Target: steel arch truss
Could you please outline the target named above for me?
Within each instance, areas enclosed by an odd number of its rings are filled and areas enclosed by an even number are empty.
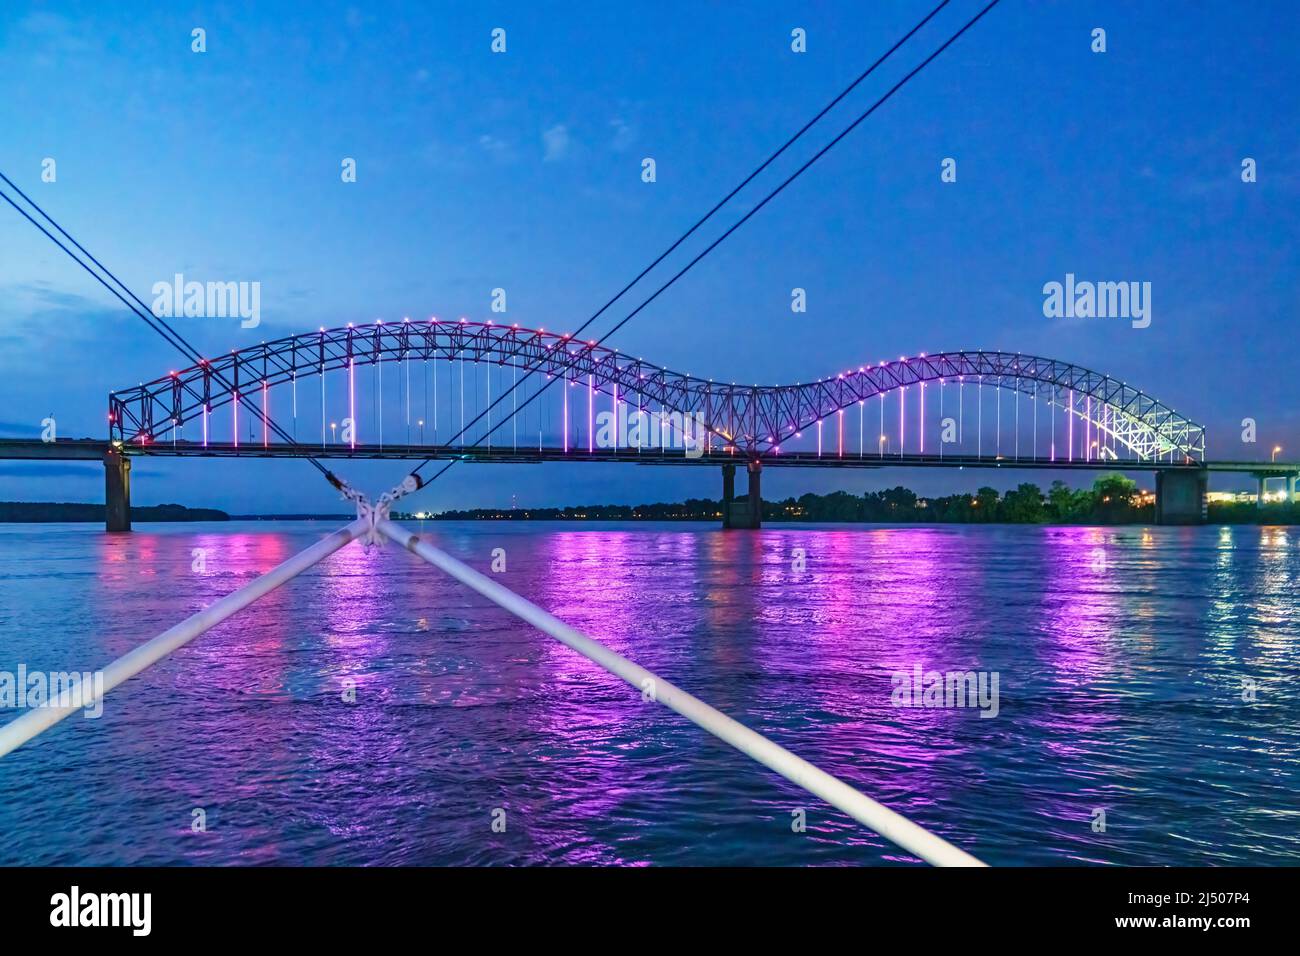
[[[865,367],[813,384],[762,390],[773,395],[765,404],[769,413],[753,422],[748,434],[767,432],[767,438],[758,444],[762,450],[862,401],[906,388],[931,384],[972,384],[996,387],[1028,395],[1104,430],[1141,460],[1204,460],[1205,429],[1145,393],[1109,376],[1058,360],[1043,357],[995,351],[969,350],[917,356]]]
[[[230,353],[109,397],[110,439],[143,445],[160,440],[175,428],[248,394],[304,377],[360,365],[409,360],[467,360],[532,370],[549,378],[559,377],[629,401],[639,395],[647,411],[695,417],[706,425],[710,450],[731,449],[752,458],[778,453],[782,441],[851,406],[894,391],[932,383],[975,383],[1018,391],[1092,421],[1142,460],[1204,459],[1204,429],[1144,393],[1108,376],[1057,360],[997,351],[964,351],[924,355],[857,369],[819,382],[790,386],[727,386],[671,371],[570,336],[502,324],[430,320],[329,329],[280,339]]]

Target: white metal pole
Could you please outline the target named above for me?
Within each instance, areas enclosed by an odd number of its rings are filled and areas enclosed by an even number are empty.
[[[0,758],[70,715],[93,704],[118,685],[141,672],[253,602],[319,562],[359,536],[366,530],[367,522],[359,519],[326,537],[257,578],[116,660],[105,668],[99,697],[95,696],[96,688],[66,688],[57,699],[44,706],[30,709],[14,720],[0,728]]]
[[[984,866],[979,860],[750,729],[674,685],[569,626],[537,606],[419,538],[387,518],[379,520],[376,526],[379,532],[489,600],[586,657],[654,699],[760,763],[842,811],[889,840],[933,864],[944,866]]]

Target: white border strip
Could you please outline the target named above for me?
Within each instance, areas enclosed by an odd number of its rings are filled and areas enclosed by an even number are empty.
[[[136,675],[253,602],[321,561],[365,532],[370,524],[365,520],[359,519],[326,537],[240,588],[111,663],[104,671],[102,693],[95,697],[94,688],[77,688],[79,696],[90,694],[73,705],[74,688],[66,688],[57,700],[27,711],[0,729],[0,758],[79,710],[91,706],[118,685]]]
[[[390,520],[382,518],[375,523],[378,531],[440,570],[644,692],[649,690],[656,700],[743,753],[840,810],[892,842],[937,866],[985,866],[981,861],[785,749],[593,639],[577,631],[525,599],[427,543]]]

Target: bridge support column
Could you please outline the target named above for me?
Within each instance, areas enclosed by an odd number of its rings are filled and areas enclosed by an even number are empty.
[[[1155,522],[1161,525],[1178,525],[1201,524],[1205,522],[1208,478],[1205,471],[1171,470],[1156,471]]]
[[[110,447],[104,456],[106,520],[105,530],[109,532],[131,532],[130,501],[130,461],[119,449]]]
[[[731,506],[735,496],[735,473],[736,469],[734,464],[727,464],[722,466],[723,485],[722,504],[722,526],[724,530],[732,528],[731,513]]]
[[[762,508],[761,493],[761,462],[754,461],[747,464],[748,480],[748,489],[744,498],[734,498],[735,465],[723,465],[724,492],[723,529],[757,529],[761,527]]]
[[[1297,497],[1297,475],[1292,475],[1287,477],[1287,500],[1291,503],[1296,503],[1299,499]]]
[[[750,516],[749,528],[756,529],[761,528],[762,510],[761,487],[761,461],[751,461],[748,466],[748,501]]]
[[[1257,474],[1257,488],[1256,505],[1262,507],[1266,499],[1266,488],[1267,476],[1263,474]]]

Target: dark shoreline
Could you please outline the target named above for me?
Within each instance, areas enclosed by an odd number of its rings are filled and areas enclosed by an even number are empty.
[[[102,504],[57,502],[0,502],[0,523],[104,523],[106,518],[106,507]],[[165,504],[156,506],[131,507],[131,521],[152,522],[171,522],[226,521],[231,520],[227,513],[217,509],[189,508],[176,504]]]
[[[409,513],[394,515],[395,520],[462,521],[528,521],[572,524],[593,523],[636,523],[675,522],[695,524],[721,523],[722,516],[720,511],[712,515],[649,515],[615,516],[591,512],[598,509],[575,508],[583,514],[555,514],[550,512],[570,509],[519,509],[513,510],[478,509],[471,511],[429,514],[421,518]],[[978,522],[914,517],[871,519],[814,518],[798,516],[770,516],[764,513],[764,526],[788,524],[859,524],[868,526],[909,525],[1028,525],[1062,527],[1099,525],[1119,527],[1155,526],[1153,517],[1101,521],[1097,519],[1022,521],[999,519]],[[1300,514],[1280,507],[1245,513],[1224,513],[1227,509],[1211,506],[1203,525],[1238,525],[1283,526],[1300,525]]]
[[[787,523],[1121,525],[1150,525],[1155,523],[1154,494],[1140,491],[1132,480],[1119,473],[1104,473],[1097,478],[1091,489],[1073,489],[1056,480],[1046,492],[1029,482],[1002,493],[986,485],[976,492],[924,498],[903,486],[856,495],[842,491],[762,502],[762,521],[766,524]],[[453,510],[424,515],[428,520],[659,521],[722,522],[723,502],[717,499],[688,499],[684,502],[631,505],[594,505],[539,508]],[[1272,502],[1261,507],[1253,502],[1208,502],[1206,524],[1300,524],[1300,504]]]
[[[1121,475],[1102,475],[1091,490],[1073,490],[1056,481],[1046,494],[1028,482],[1002,494],[987,486],[976,493],[924,498],[903,487],[856,495],[843,491],[763,502],[763,523],[915,524],[1152,525],[1155,520],[1153,499]],[[402,520],[604,522],[673,521],[722,523],[722,501],[709,499],[687,499],[681,502],[628,505],[594,505],[534,508],[449,510],[435,513],[395,512]],[[132,522],[347,521],[353,516],[335,513],[229,514],[220,510],[166,504],[131,508]],[[90,503],[0,502],[0,523],[104,523],[105,506]],[[1209,502],[1206,524],[1300,524],[1300,503]]]

